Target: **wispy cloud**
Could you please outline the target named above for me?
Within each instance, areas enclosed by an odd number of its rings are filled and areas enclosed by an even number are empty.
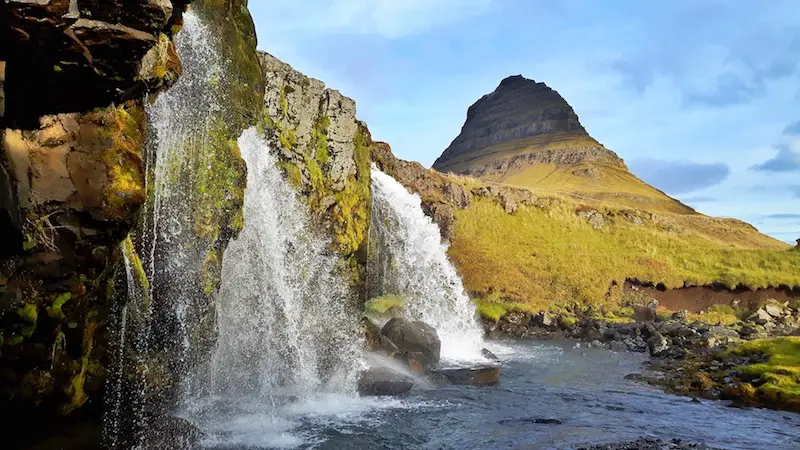
[[[770,172],[787,172],[800,171],[800,120],[787,126],[778,142],[773,146],[778,152],[776,156],[764,162],[753,167],[754,170]]]
[[[724,163],[705,164],[688,161],[669,161],[653,159],[638,159],[630,162],[629,166],[634,173],[647,182],[660,189],[672,194],[688,193],[716,185],[725,180],[730,174],[730,168]]]
[[[272,29],[264,32],[269,33],[289,31],[300,32],[317,35],[340,32],[377,35],[388,38],[398,38],[421,31],[433,26],[454,21],[465,16],[479,14],[489,8],[494,0],[301,0],[273,0],[263,5],[251,1],[251,8],[255,13],[278,18],[271,22]]]
[[[800,214],[770,214],[772,215],[767,215],[763,217],[769,219],[784,220],[789,220],[800,219]]]

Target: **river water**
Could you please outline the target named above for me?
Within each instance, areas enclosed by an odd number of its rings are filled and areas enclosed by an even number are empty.
[[[217,449],[305,448],[336,449],[475,449],[498,448],[527,449],[571,449],[585,444],[627,441],[647,436],[669,439],[678,438],[726,449],[800,449],[800,414],[764,410],[731,408],[720,402],[693,403],[689,398],[676,396],[624,379],[625,375],[642,370],[643,356],[625,353],[618,354],[599,349],[575,349],[570,342],[514,342],[490,346],[503,361],[502,382],[494,387],[454,386],[432,390],[415,390],[403,397],[358,399],[345,396],[327,396],[285,406],[281,421],[259,414],[259,405],[231,404],[231,419],[205,431],[210,434],[204,445]],[[562,423],[536,423],[537,419],[556,419]]]

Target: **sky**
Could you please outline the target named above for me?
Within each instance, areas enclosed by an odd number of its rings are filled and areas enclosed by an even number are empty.
[[[390,143],[396,156],[430,166],[461,130],[468,107],[483,95],[493,91],[505,76],[520,74],[553,87],[572,105],[590,135],[621,156],[636,175],[706,214],[743,219],[768,234],[791,243],[800,237],[800,8],[795,0],[673,0],[666,2],[620,0],[250,0],[261,48],[357,101],[359,119],[366,121],[375,139]]]

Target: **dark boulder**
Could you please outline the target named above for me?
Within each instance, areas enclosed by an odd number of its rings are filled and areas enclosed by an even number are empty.
[[[474,367],[438,369],[434,370],[434,375],[445,376],[451,384],[458,385],[489,386],[498,384],[500,375],[500,365],[485,365]]]
[[[399,352],[421,365],[424,371],[428,371],[440,361],[441,342],[435,329],[429,325],[419,321],[411,322],[401,318],[395,318],[386,323],[381,333],[390,340],[397,347]]]
[[[481,355],[487,359],[495,361],[499,361],[500,359],[494,353],[489,350],[485,348],[481,350]]]
[[[358,391],[361,396],[379,396],[400,395],[410,391],[413,386],[413,379],[409,376],[385,367],[371,368],[360,373],[358,384]]]

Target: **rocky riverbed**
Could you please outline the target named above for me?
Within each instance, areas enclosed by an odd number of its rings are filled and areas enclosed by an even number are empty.
[[[622,321],[617,317],[611,319],[597,318],[589,314],[579,317],[564,314],[511,312],[496,322],[484,321],[487,334],[492,339],[518,338],[529,339],[577,339],[576,347],[601,348],[616,352],[638,352],[650,354],[649,373],[631,375],[633,379],[662,387],[671,392],[700,398],[732,400],[736,405],[755,406],[800,411],[800,398],[795,391],[798,381],[794,368],[777,366],[771,372],[769,361],[773,357],[786,361],[781,352],[791,355],[800,350],[800,312],[796,305],[769,301],[757,310],[740,314],[745,318],[738,320],[720,320],[720,316],[708,313],[705,317],[681,312],[665,314],[656,310],[656,305],[635,308],[634,315],[639,321]]]

